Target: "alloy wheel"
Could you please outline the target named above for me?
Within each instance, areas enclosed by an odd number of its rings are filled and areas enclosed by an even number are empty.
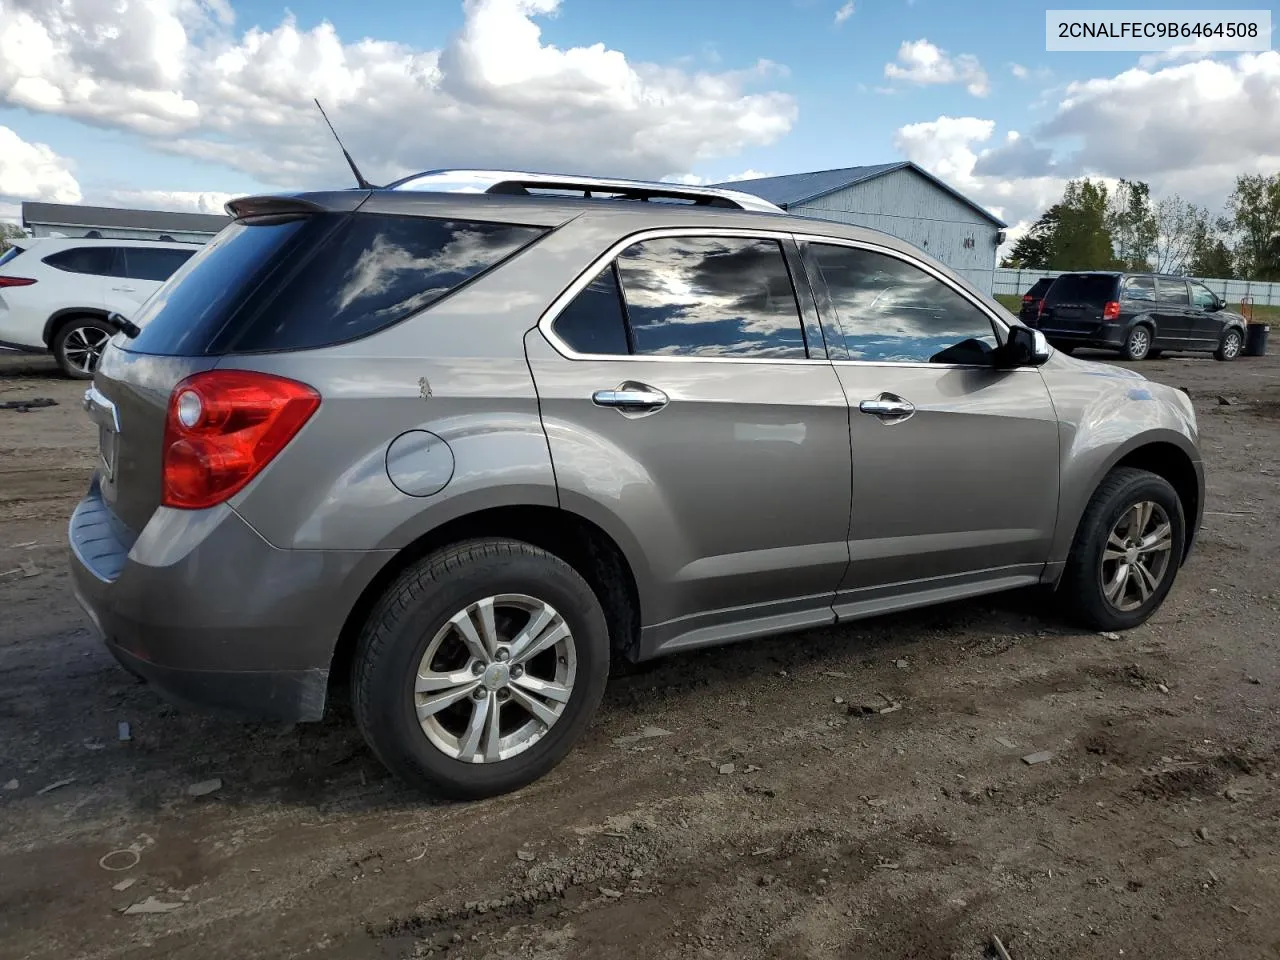
[[[1222,346],[1222,353],[1225,358],[1230,359],[1234,358],[1239,354],[1241,347],[1241,341],[1238,333],[1232,331],[1227,334]]]
[[[68,331],[63,339],[62,352],[68,364],[84,374],[92,374],[95,370],[103,349],[112,336],[107,332],[95,326],[77,326]]]
[[[1143,358],[1147,355],[1150,345],[1150,337],[1145,328],[1139,327],[1134,329],[1129,338],[1128,345],[1128,352],[1130,359],[1138,360]]]
[[[451,617],[429,642],[421,658],[414,683],[414,710],[426,738],[447,756],[466,763],[494,763],[510,759],[533,747],[559,720],[573,694],[577,670],[577,656],[573,636],[564,618],[546,602],[525,594],[501,594],[474,602]]]
[[[1165,509],[1155,501],[1140,501],[1126,510],[1113,525],[1104,547],[1100,573],[1103,596],[1115,610],[1129,612],[1142,606],[1158,589],[1169,571],[1173,544],[1173,528]]]

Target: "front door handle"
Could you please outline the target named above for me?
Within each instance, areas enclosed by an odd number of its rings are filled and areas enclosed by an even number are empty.
[[[113,291],[118,292],[136,292],[136,288],[132,286],[117,286],[112,288]]]
[[[646,384],[627,382],[613,389],[595,391],[592,396],[593,403],[599,406],[619,408],[624,411],[649,411],[659,409],[667,404],[669,398],[665,393]]]
[[[914,405],[903,398],[891,393],[882,393],[874,399],[862,401],[859,405],[860,412],[888,420],[897,421],[911,416],[915,410]]]

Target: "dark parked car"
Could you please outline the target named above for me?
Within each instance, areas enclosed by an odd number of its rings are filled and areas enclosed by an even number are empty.
[[[1225,302],[1201,283],[1181,277],[1127,272],[1062,273],[1046,291],[1038,316],[1025,322],[1041,330],[1053,345],[1066,353],[1079,346],[1116,350],[1127,359],[1135,361],[1157,356],[1164,350],[1212,352],[1218,360],[1231,360],[1238,356],[1245,339],[1245,321],[1242,315],[1226,310]]]
[[[1022,302],[1019,313],[1019,318],[1023,323],[1034,326],[1034,318],[1038,315],[1042,301],[1046,291],[1053,282],[1053,278],[1041,278],[1022,295]]]

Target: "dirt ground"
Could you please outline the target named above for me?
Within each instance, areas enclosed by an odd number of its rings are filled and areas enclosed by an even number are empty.
[[[343,719],[289,729],[246,725],[175,710],[113,665],[67,591],[64,524],[87,482],[95,441],[77,401],[84,385],[57,379],[44,361],[0,360],[0,400],[51,396],[58,406],[0,413],[0,950],[3,958],[494,958],[994,958],[993,934],[1014,958],[1280,958],[1280,526],[1273,517],[1280,492],[1280,358],[1228,362],[1172,358],[1140,364],[1147,375],[1189,389],[1200,415],[1209,489],[1208,515],[1196,550],[1164,608],[1146,625],[1116,639],[1077,631],[1053,616],[1038,595],[1017,593],[822,631],[681,655],[615,677],[590,735],[553,774],[519,794],[474,804],[430,803],[389,779]],[[123,913],[137,903],[169,904],[168,913]],[[191,785],[217,778],[220,788],[192,797]],[[1047,763],[1023,763],[1033,751],[1052,751]]]

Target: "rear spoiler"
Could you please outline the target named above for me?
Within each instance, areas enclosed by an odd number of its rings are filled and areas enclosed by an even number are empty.
[[[291,195],[256,195],[241,197],[228,201],[224,206],[225,212],[234,219],[254,221],[296,218],[329,211],[349,212],[359,207],[368,197],[371,192],[363,190],[345,190],[322,193]]]

